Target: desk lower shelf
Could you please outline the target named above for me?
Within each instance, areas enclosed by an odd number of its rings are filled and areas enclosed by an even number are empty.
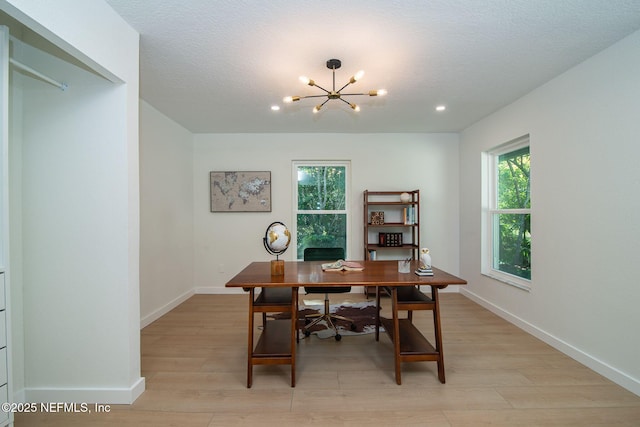
[[[399,356],[401,360],[406,362],[415,361],[438,361],[440,357],[439,353],[414,325],[409,319],[398,319],[399,333],[399,341],[400,351]],[[393,320],[381,317],[380,320],[392,342],[395,343]]]
[[[254,350],[252,354],[253,364],[287,364],[291,363],[292,354],[291,347],[291,320],[287,319],[281,320],[271,320],[267,321]]]

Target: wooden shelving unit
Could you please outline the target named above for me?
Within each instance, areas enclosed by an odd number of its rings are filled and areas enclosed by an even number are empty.
[[[373,191],[365,190],[363,194],[363,222],[364,226],[363,235],[364,260],[391,259],[418,259],[420,246],[420,190],[404,191]],[[396,241],[390,242],[394,245],[386,245],[381,243],[380,233],[388,233],[402,236],[402,244],[395,245]],[[365,286],[365,293],[368,295],[375,292],[374,288]],[[409,195],[407,201],[400,200],[403,194]],[[377,213],[382,213],[382,220]],[[377,221],[372,223],[372,219]]]

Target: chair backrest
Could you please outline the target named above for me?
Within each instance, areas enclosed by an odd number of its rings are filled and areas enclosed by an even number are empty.
[[[305,261],[336,261],[341,259],[345,260],[345,253],[343,248],[337,247],[331,247],[327,248],[305,248],[303,255]],[[351,288],[350,286],[346,286],[342,287],[305,287],[305,291],[308,293],[341,293],[350,292]]]
[[[313,248],[305,248],[303,256],[305,261],[336,261],[341,259],[344,260],[345,258],[344,249],[339,247],[319,248],[311,247]]]

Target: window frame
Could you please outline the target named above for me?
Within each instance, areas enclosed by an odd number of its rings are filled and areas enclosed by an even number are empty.
[[[311,160],[307,161],[301,160],[292,161],[292,173],[293,195],[292,209],[293,227],[291,227],[291,246],[295,252],[294,256],[296,260],[303,260],[297,258],[297,234],[298,224],[297,222],[298,214],[345,214],[345,228],[346,241],[345,256],[348,260],[350,256],[351,215],[350,211],[351,187],[351,161],[347,160]],[[298,168],[302,166],[317,167],[345,167],[345,199],[344,210],[298,210]]]
[[[531,291],[532,279],[523,278],[494,268],[494,260],[497,255],[497,243],[496,234],[500,231],[495,227],[494,214],[527,214],[531,217],[531,208],[509,209],[498,209],[498,165],[500,156],[527,147],[531,148],[529,135],[525,135],[481,153],[483,162],[482,181],[483,200],[482,209],[482,237],[481,274],[523,290]],[[531,246],[531,254],[533,254],[533,240]]]

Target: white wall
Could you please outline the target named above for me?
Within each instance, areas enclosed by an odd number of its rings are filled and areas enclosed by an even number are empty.
[[[467,129],[461,134],[461,227],[461,275],[470,282],[464,292],[493,310],[636,393],[640,395],[640,311],[637,307],[640,300],[640,268],[635,258],[640,251],[640,227],[637,223],[640,206],[640,119],[640,31],[630,36],[532,92],[518,101]],[[481,186],[480,161],[482,151],[525,134],[530,134],[532,170],[531,175],[532,209],[532,289],[528,293],[480,275]]]
[[[11,105],[21,107],[11,124],[22,128],[12,130],[12,161],[21,161],[11,165],[11,195],[20,194],[20,198],[11,198],[11,213],[20,215],[20,221],[10,221],[11,236],[20,238],[11,249],[11,270],[18,271],[11,285],[20,299],[12,300],[13,317],[18,316],[13,334],[25,337],[23,359],[16,364],[19,387],[15,396],[31,401],[130,403],[144,390],[144,379],[140,377],[139,290],[138,83],[138,35],[102,1],[45,3],[26,0],[0,3],[3,10],[80,59],[88,59],[102,72],[126,84],[116,84],[33,49],[25,48],[18,60],[70,85],[66,93],[32,77],[16,78],[22,100]]]
[[[288,225],[294,223],[292,203],[292,160],[351,160],[351,199],[350,206],[353,218],[347,257],[360,260],[364,256],[362,216],[363,190],[421,190],[421,244],[432,249],[434,265],[457,274],[459,257],[458,220],[458,136],[454,134],[203,134],[195,136],[194,157],[194,190],[195,266],[194,281],[197,292],[237,292],[237,290],[225,289],[224,284],[251,261],[273,259],[263,248],[262,240],[266,227],[272,222],[278,220]],[[210,213],[209,171],[245,170],[272,171],[272,213]],[[295,257],[295,250],[290,249],[282,256],[289,261]]]
[[[141,241],[140,277],[141,327],[145,326],[193,294],[194,273],[193,266],[193,214],[194,210],[193,171],[193,135],[142,100],[140,106],[140,120],[145,125],[140,128],[140,165]]]

